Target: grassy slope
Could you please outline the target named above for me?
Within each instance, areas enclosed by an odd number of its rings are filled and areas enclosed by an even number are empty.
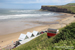
[[[75,13],[75,6],[61,6],[61,8],[63,8],[67,9],[67,10],[72,12]]]
[[[69,6],[66,5],[62,6],[42,6],[45,7],[50,7],[48,8],[53,7],[60,9],[67,9],[67,13],[68,11],[72,11],[69,13],[74,13],[75,15],[75,6]]]
[[[68,3],[70,4],[66,4],[69,5],[75,5],[75,3]]]
[[[75,6],[58,6],[57,8],[67,9],[67,11],[71,11],[71,12],[75,13]]]
[[[74,13],[75,15],[75,3],[69,3],[69,4],[61,6],[42,6],[45,7],[50,7],[48,8],[53,7],[60,9],[67,9],[67,12],[72,13]],[[70,11],[72,12],[69,12]]]
[[[41,35],[38,37],[25,44],[22,45],[12,50],[63,50],[61,49],[66,50],[64,48],[68,48],[66,46],[74,46],[74,48],[75,50],[75,23],[74,23],[70,24],[70,25],[60,29],[60,34],[59,34],[54,37],[49,38],[48,40],[47,35],[46,33]],[[60,47],[61,48],[56,48],[56,46],[64,46],[66,47],[62,48]],[[69,49],[72,50],[73,50],[73,49]]]

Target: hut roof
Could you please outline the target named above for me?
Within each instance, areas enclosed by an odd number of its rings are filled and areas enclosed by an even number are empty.
[[[59,29],[54,29],[48,28],[48,30],[57,31]]]
[[[21,33],[20,37],[17,39],[21,40],[24,40],[27,36],[26,35]]]
[[[33,34],[31,32],[27,32],[27,34],[26,34],[29,38],[32,37]]]
[[[37,36],[38,32],[39,31],[33,31],[32,33],[36,36]]]

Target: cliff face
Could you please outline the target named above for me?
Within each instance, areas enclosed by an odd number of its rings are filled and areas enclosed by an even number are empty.
[[[59,8],[55,6],[41,6],[41,7],[42,10],[46,10],[56,12],[62,12],[69,13],[73,13],[73,12],[65,8],[60,8],[62,7]]]

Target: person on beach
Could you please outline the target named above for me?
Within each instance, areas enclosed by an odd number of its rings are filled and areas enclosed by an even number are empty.
[[[20,42],[19,41],[15,41],[17,42],[13,45],[16,45],[12,48],[16,48],[19,44],[20,46]]]
[[[2,42],[3,42],[3,41],[2,40]]]

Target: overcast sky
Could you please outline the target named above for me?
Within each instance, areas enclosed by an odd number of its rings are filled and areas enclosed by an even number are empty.
[[[4,9],[2,8],[7,9],[40,9],[41,7],[41,5],[63,5],[69,3],[75,3],[75,0],[0,0],[0,8]]]

